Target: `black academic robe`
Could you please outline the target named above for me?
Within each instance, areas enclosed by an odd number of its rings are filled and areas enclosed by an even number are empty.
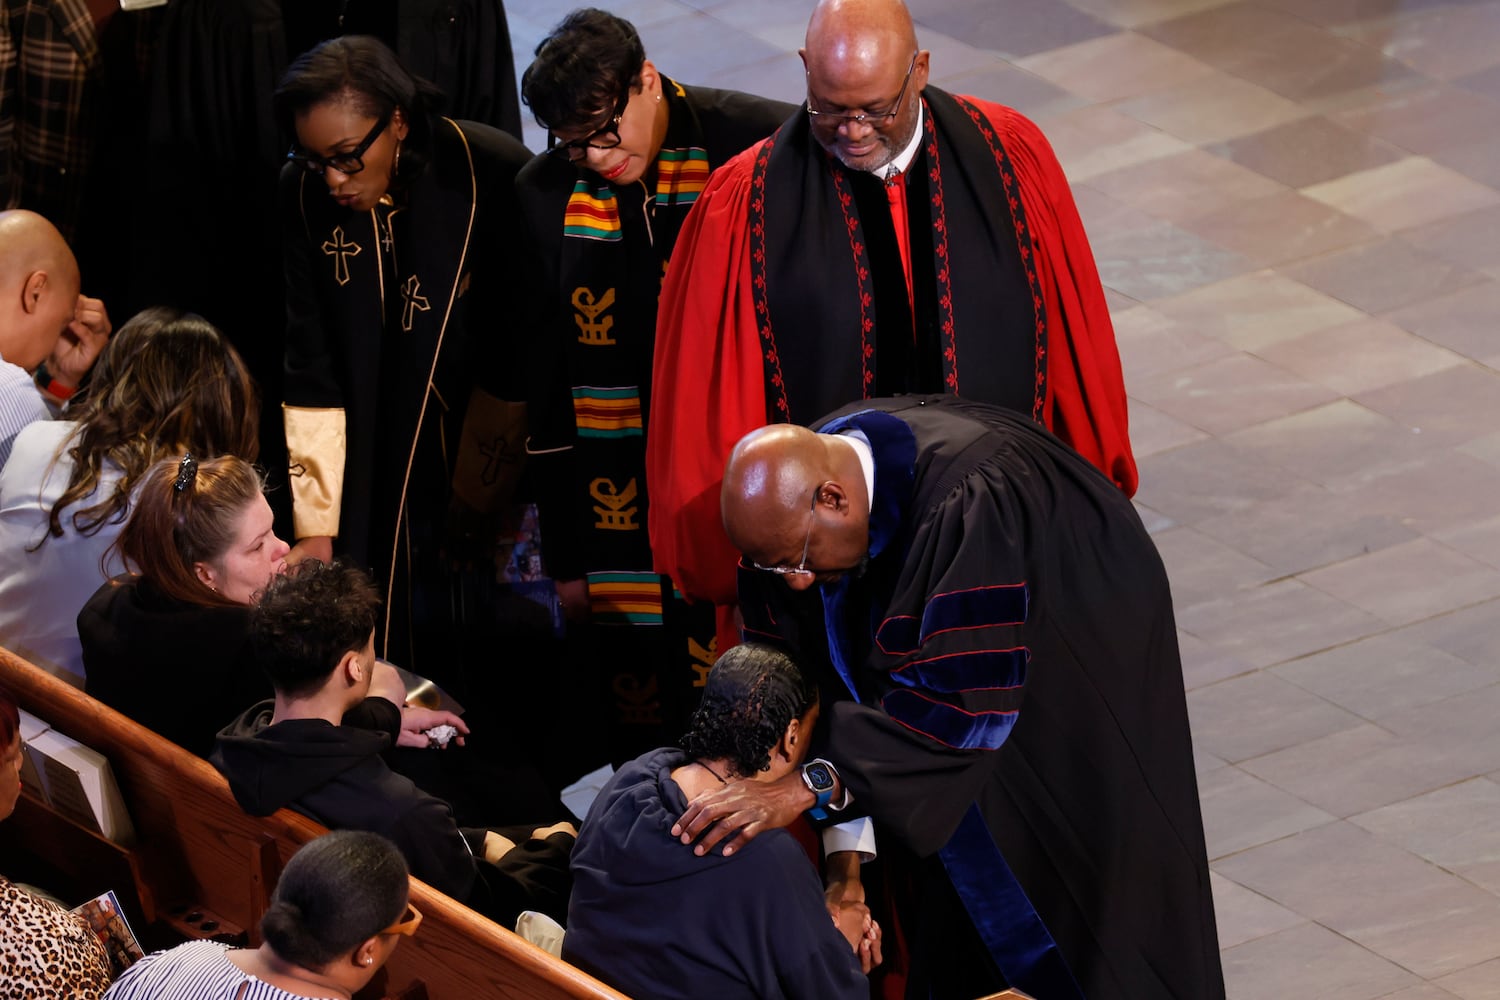
[[[390,206],[359,214],[336,204],[322,181],[289,164],[281,177],[286,270],[287,328],[285,407],[296,535],[336,534],[335,550],[372,569],[386,606],[376,643],[385,656],[437,679],[450,680],[449,648],[454,617],[453,577],[441,552],[451,485],[467,499],[503,478],[503,464],[519,455],[521,427],[518,398],[516,355],[527,327],[530,296],[522,275],[520,222],[513,177],[530,155],[514,138],[482,124],[433,119],[431,160]]]
[[[902,915],[918,940],[910,996],[936,981],[976,990],[1007,982],[1046,1000],[1206,1000],[1225,996],[1169,587],[1156,550],[1125,495],[1085,460],[1025,415],[948,396],[865,400],[818,422],[824,433],[856,428],[868,437],[876,460],[869,563],[866,573],[797,595],[770,574],[741,570],[741,598],[747,637],[786,642],[805,663],[824,672],[826,705],[815,748],[836,764],[857,805],[876,818],[886,858],[911,861],[922,902]],[[960,906],[962,931],[924,942],[922,930],[940,925]]]
[[[583,167],[549,155],[536,156],[517,180],[528,224],[538,283],[550,298],[542,333],[531,341],[528,362],[528,466],[536,486],[547,571],[557,580],[587,579],[594,632],[608,647],[609,676],[604,678],[614,731],[614,755],[621,760],[682,735],[714,653],[712,608],[685,604],[669,579],[655,572],[646,527],[649,503],[644,466],[644,448],[659,290],[679,230],[713,168],[767,135],[793,110],[790,105],[735,92],[685,86],[663,79],[669,123],[655,167],[640,181],[619,190]]]

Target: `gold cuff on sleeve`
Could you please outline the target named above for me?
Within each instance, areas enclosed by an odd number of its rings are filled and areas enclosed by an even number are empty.
[[[283,408],[293,506],[293,525],[296,538],[338,535],[346,453],[346,417],[343,408],[304,408],[284,404]]]

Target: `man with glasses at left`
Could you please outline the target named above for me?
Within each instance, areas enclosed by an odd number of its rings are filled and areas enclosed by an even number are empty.
[[[549,151],[526,166],[517,179],[542,289],[551,303],[530,359],[528,462],[538,489],[544,556],[574,637],[608,645],[602,695],[608,706],[610,755],[623,760],[674,740],[684,729],[713,656],[712,607],[690,607],[674,594],[674,582],[654,572],[647,536],[644,446],[658,293],[679,229],[712,170],[769,133],[795,109],[790,105],[741,93],[678,84],[654,66],[632,24],[600,9],[574,10],[542,41],[522,80],[522,96],[548,134]]]

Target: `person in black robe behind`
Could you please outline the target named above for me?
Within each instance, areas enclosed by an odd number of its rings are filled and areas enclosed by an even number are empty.
[[[513,179],[530,154],[514,138],[489,127],[433,114],[434,88],[407,72],[387,47],[373,37],[349,36],[323,43],[294,61],[277,92],[277,110],[298,138],[281,179],[287,302],[285,416],[296,538],[293,557],[331,558],[333,547],[374,572],[386,609],[376,637],[380,653],[447,686],[464,686],[464,659],[494,658],[486,627],[469,621],[469,594],[453,567],[462,562],[481,563],[481,580],[494,578],[482,537],[466,539],[446,531],[455,510],[489,510],[506,498],[518,475],[525,421],[515,360],[529,325],[531,293],[523,277],[521,227]]]
[[[821,666],[826,721],[811,751],[830,760],[838,773],[713,791],[691,803],[679,822],[686,841],[718,822],[702,841],[708,848],[738,829],[736,844],[765,825],[783,826],[804,809],[853,793],[851,813],[868,812],[876,822],[885,863],[904,869],[910,884],[896,912],[913,937],[909,996],[975,996],[1008,984],[1044,1000],[1211,1000],[1225,996],[1169,586],[1156,549],[1125,495],[1077,453],[1024,415],[950,396],[865,400],[818,421],[819,434],[790,424],[763,428],[741,439],[729,459],[722,502],[726,531],[742,553],[740,595],[747,637],[786,644],[809,670]]]

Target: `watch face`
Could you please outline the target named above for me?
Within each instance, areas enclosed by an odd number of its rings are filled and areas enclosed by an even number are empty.
[[[834,785],[834,779],[833,774],[829,766],[821,762],[814,762],[805,766],[803,770],[804,777],[813,791],[831,791]]]

